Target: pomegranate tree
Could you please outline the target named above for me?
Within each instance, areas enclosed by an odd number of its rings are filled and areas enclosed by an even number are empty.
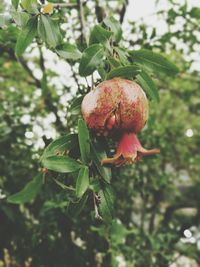
[[[156,149],[147,150],[142,147],[136,135],[144,127],[148,117],[149,107],[147,98],[143,90],[136,82],[129,80],[118,78],[104,81],[98,85],[95,89],[88,93],[84,98],[82,104],[82,113],[88,127],[97,133],[106,136],[110,136],[117,139],[118,143],[116,153],[113,158],[107,158],[102,160],[102,164],[114,164],[118,166],[127,163],[132,163],[146,155],[158,154],[160,150]]]

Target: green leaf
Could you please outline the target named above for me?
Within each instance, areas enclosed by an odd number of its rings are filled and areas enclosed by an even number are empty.
[[[67,134],[69,135],[62,136],[50,143],[46,148],[42,156],[42,161],[45,157],[46,158],[50,156],[53,156],[64,153],[65,152],[70,150],[74,147],[75,147],[78,141],[78,136],[75,134]]]
[[[67,190],[74,191],[76,190],[72,187],[68,186],[56,179],[53,179],[57,185],[61,187],[62,189]]]
[[[152,99],[153,100],[157,101],[158,103],[159,99],[158,89],[156,85],[150,76],[144,71],[143,71],[138,75],[136,76],[138,77],[136,77],[139,83],[144,90]]]
[[[9,203],[18,204],[22,204],[28,202],[29,202],[34,199],[40,190],[42,186],[43,180],[43,174],[39,173],[41,174],[39,174],[33,178],[33,180],[26,184],[26,186],[20,191],[15,194],[10,196],[7,200]]]
[[[142,49],[142,50],[133,51],[129,52],[134,62],[137,63],[148,70],[150,70],[149,69],[158,73],[159,72],[163,72],[167,74],[177,74],[179,71],[179,69],[172,63],[167,59],[161,55],[157,53],[153,52],[149,50]]]
[[[18,57],[22,55],[26,49],[32,42],[35,36],[36,36],[37,30],[37,17],[33,17],[29,19],[26,25],[21,31],[18,37],[15,49],[16,54]]]
[[[12,6],[16,9],[17,9],[19,4],[19,0],[12,0]]]
[[[96,70],[103,60],[104,54],[104,50],[101,44],[94,44],[84,50],[80,63],[79,68],[79,72],[81,76],[86,76],[90,75]]]
[[[90,139],[89,132],[84,120],[83,119],[79,119],[78,124],[78,136],[80,149],[81,157],[83,163],[88,163],[90,159]]]
[[[78,96],[80,97],[75,97],[77,98],[73,99],[70,107],[69,110],[70,111],[72,115],[77,115],[81,113],[81,104],[84,97],[85,96]]]
[[[111,68],[117,68],[121,66],[120,62],[112,56],[107,56],[108,61],[111,66]]]
[[[101,43],[105,45],[109,48],[109,40],[113,33],[112,32],[105,29],[99,25],[96,25],[91,32],[90,37],[89,44],[91,45],[97,43]]]
[[[69,44],[62,44],[64,45],[57,46],[56,49],[57,54],[61,57],[68,60],[77,60],[81,58],[82,54],[75,45]]]
[[[79,198],[81,198],[88,188],[89,186],[89,170],[87,166],[84,167],[80,169],[78,177],[76,183],[76,196]]]
[[[20,27],[25,27],[29,19],[30,19],[30,15],[28,13],[24,12],[20,12],[13,10],[15,11],[11,11],[11,14],[16,24]]]
[[[127,66],[122,66],[112,70],[108,73],[106,79],[111,79],[115,77],[134,78],[132,77],[134,77],[140,73],[141,71],[141,70],[138,66],[134,65],[131,65]]]
[[[101,142],[99,142],[99,143],[91,145],[91,153],[92,159],[99,173],[102,177],[103,179],[109,183],[110,183],[111,177],[111,169],[102,165],[101,164],[101,160],[107,158],[106,152],[105,152],[104,148],[104,144]]]
[[[51,17],[44,15],[41,14],[40,17],[38,24],[38,33],[40,37],[45,43],[49,45],[49,47],[54,48],[60,44],[62,40],[62,38],[59,27],[57,23],[51,19]]]
[[[109,223],[112,221],[114,209],[114,195],[112,189],[110,185],[104,185],[102,189],[99,193],[100,201],[99,207],[100,209],[101,214],[104,220]]]
[[[119,21],[118,21],[112,16],[108,18],[105,18],[104,20],[104,24],[108,27],[110,28],[113,33],[114,39],[117,43],[121,40],[122,36],[122,29],[120,24]]]
[[[105,80],[106,74],[106,72],[102,63],[98,68],[99,69],[97,69],[100,76],[102,80]]]
[[[124,242],[124,240],[129,233],[129,232],[122,223],[117,222],[119,221],[114,220],[112,223],[110,230],[110,232],[112,243],[117,245],[125,243]]]
[[[115,47],[114,49],[118,56],[120,61],[123,65],[128,65],[129,63],[128,59],[129,55],[126,49],[121,48],[119,47]]]
[[[82,198],[77,202],[76,203],[70,202],[69,206],[68,207],[68,212],[69,216],[73,217],[77,217],[83,209],[87,201],[88,197],[87,193],[86,195],[85,193]]]
[[[0,28],[3,28],[9,25],[11,17],[9,15],[1,14],[0,15]]]
[[[37,0],[21,0],[21,5],[24,9],[30,13],[39,13],[38,9],[37,8]]]
[[[191,17],[196,19],[200,19],[200,8],[198,7],[193,7],[189,13]]]
[[[82,166],[80,163],[73,159],[67,156],[49,156],[51,157],[44,158],[42,162],[44,167],[48,168],[47,169],[55,171],[61,173],[68,173],[76,171],[82,167]]]

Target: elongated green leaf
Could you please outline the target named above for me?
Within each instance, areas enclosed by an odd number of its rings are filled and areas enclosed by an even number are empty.
[[[90,36],[90,40],[89,41],[90,45],[97,43],[107,44],[105,45],[108,46],[109,44],[109,40],[113,33],[112,32],[105,29],[99,25],[96,25],[91,32]]]
[[[69,157],[65,156],[51,156],[49,157],[44,159],[42,163],[43,163],[43,166],[50,170],[51,170],[62,173],[68,173],[76,171],[81,168],[82,165],[80,163],[73,159]]]
[[[80,169],[78,177],[76,183],[76,196],[79,198],[81,198],[88,188],[89,186],[89,171],[88,167],[84,166],[86,167],[84,167]]]
[[[177,74],[179,71],[177,67],[167,59],[161,55],[152,51],[143,49],[141,50],[133,51],[129,52],[134,62],[139,64],[143,67],[149,70],[149,69],[156,72],[163,72],[169,74]]]
[[[119,21],[118,21],[112,16],[104,19],[104,24],[108,27],[110,28],[113,33],[114,39],[117,43],[121,40],[122,36],[122,29],[120,24]]]
[[[81,104],[84,96],[81,96],[77,97],[74,99],[73,100],[70,107],[69,111],[70,111],[72,115],[77,115],[81,113]]]
[[[132,77],[134,77],[140,73],[141,71],[141,70],[138,66],[134,65],[129,65],[131,66],[125,66],[119,67],[110,71],[107,75],[106,79],[111,79],[115,77],[134,78]]]
[[[57,54],[63,58],[69,60],[77,60],[81,58],[82,54],[75,45],[69,44],[62,44],[64,45],[57,46],[56,49]]]
[[[44,15],[41,14],[40,17],[38,24],[38,31],[39,35],[43,41],[47,44],[52,48],[54,48],[59,45],[61,44],[62,38],[58,24],[54,21],[48,16]]]
[[[99,142],[98,144],[92,144],[91,147],[91,153],[92,159],[99,173],[102,177],[103,179],[109,183],[110,183],[111,177],[111,169],[107,167],[101,165],[101,160],[107,158],[106,152],[105,152],[104,148],[104,144],[103,144]]]
[[[139,83],[144,90],[152,99],[153,100],[157,101],[158,103],[159,99],[158,89],[156,85],[149,75],[144,71],[143,71],[138,75],[136,76],[138,77],[136,77]]]
[[[58,155],[70,150],[77,145],[78,141],[78,136],[75,134],[69,134],[64,136],[63,136],[55,140],[48,145],[44,152],[42,156],[42,160],[45,158],[52,156]]]
[[[72,187],[68,186],[56,179],[53,179],[57,185],[61,187],[62,189],[67,190],[74,191],[76,190]]]
[[[99,193],[100,201],[100,205],[99,205],[101,213],[103,220],[104,220],[109,223],[112,221],[114,208],[114,195],[111,186],[107,185],[104,185],[102,189]]]
[[[78,135],[80,150],[81,154],[81,158],[83,162],[84,163],[88,163],[90,159],[90,139],[89,132],[84,120],[83,119],[79,119],[78,124]]]
[[[16,45],[15,50],[17,56],[21,56],[29,45],[31,44],[33,40],[36,35],[37,31],[37,17],[33,17],[29,19],[26,25],[21,31],[18,37]]]
[[[39,173],[41,174],[39,174],[33,178],[33,180],[26,184],[26,185],[22,190],[15,194],[9,197],[8,197],[7,201],[10,203],[17,204],[22,204],[28,202],[29,202],[34,199],[39,192],[42,186],[43,180],[43,174]]]
[[[87,193],[86,195],[85,193],[82,198],[77,202],[76,203],[70,202],[69,206],[68,207],[68,214],[73,217],[76,217],[80,214],[84,207],[87,201],[88,197]]]
[[[21,12],[14,10],[11,13],[11,14],[16,24],[20,27],[25,27],[25,26],[30,18],[30,15],[29,14],[25,12]]]
[[[129,63],[128,59],[129,55],[126,49],[121,48],[119,47],[115,47],[114,49],[118,56],[120,60],[123,65],[128,65]]]
[[[121,66],[121,65],[120,61],[119,61],[112,56],[107,56],[108,61],[111,66],[111,68],[117,68]]]
[[[12,0],[12,6],[16,9],[17,9],[19,4],[19,0]]]
[[[81,76],[86,76],[90,75],[96,70],[103,60],[104,54],[104,50],[101,44],[94,44],[84,50],[80,63],[79,68],[79,72]]]
[[[24,9],[30,13],[39,13],[38,9],[37,8],[37,0],[21,0],[21,5]]]

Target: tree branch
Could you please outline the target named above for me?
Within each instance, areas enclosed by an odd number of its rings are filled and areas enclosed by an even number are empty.
[[[69,3],[56,3],[52,5],[54,6],[53,7],[58,9],[59,8],[76,8],[79,6],[77,4]]]
[[[124,20],[125,14],[127,9],[128,3],[129,5],[129,0],[125,0],[125,1],[122,8],[120,12],[120,23],[122,24]]]
[[[85,39],[86,41],[85,34],[86,30],[85,23],[84,11],[83,6],[83,1],[81,0],[77,0],[77,4],[79,9],[79,15],[81,30],[81,42],[83,45],[84,41]]]

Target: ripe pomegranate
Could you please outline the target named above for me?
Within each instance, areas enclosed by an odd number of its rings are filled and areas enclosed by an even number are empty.
[[[149,110],[147,97],[142,89],[136,82],[119,78],[113,78],[115,79],[103,81],[95,89],[90,92],[84,97],[81,108],[83,116],[88,127],[88,128],[92,129],[98,134],[113,136],[119,138],[116,155],[112,158],[107,158],[102,160],[102,164],[114,164],[118,166],[127,163],[132,163],[136,160],[139,160],[142,156],[160,153],[158,149],[147,150],[142,147],[136,135],[144,126],[148,117],[148,110]]]

